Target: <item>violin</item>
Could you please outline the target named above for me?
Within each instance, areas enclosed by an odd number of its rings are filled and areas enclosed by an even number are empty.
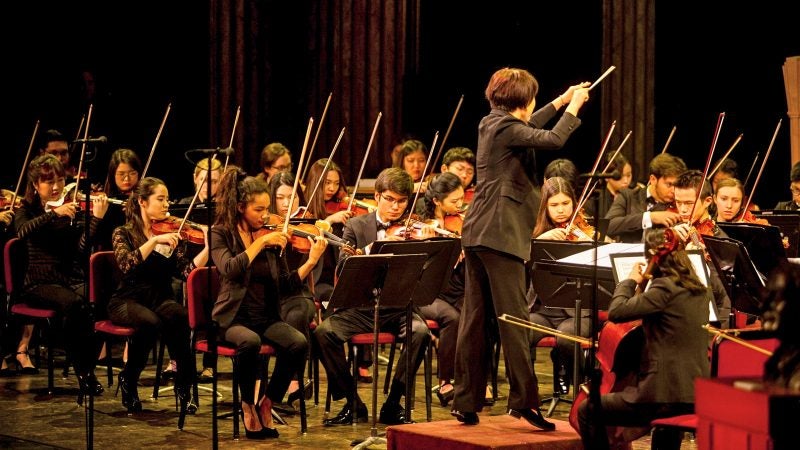
[[[566,240],[569,241],[581,241],[592,240],[595,232],[594,227],[590,225],[582,212],[581,211],[576,217],[567,235]],[[566,228],[569,222],[565,222],[559,226]]]
[[[167,216],[165,219],[153,222],[151,226],[151,230],[154,235],[159,235],[163,234],[180,232],[180,238],[194,244],[205,245],[205,234],[201,225],[187,220],[182,227],[181,225],[182,219],[172,216]]]
[[[440,228],[437,220],[424,221],[420,220],[416,215],[412,214],[410,220],[407,218],[398,220],[396,224],[390,226],[386,231],[386,236],[395,236],[406,240],[415,239],[420,240],[432,237],[431,231],[447,237],[457,237],[454,232],[449,230]]]
[[[20,207],[22,198],[18,196],[15,197],[14,193],[3,188],[0,192],[0,211],[4,211],[10,209],[15,209]],[[12,199],[14,197],[14,206],[11,205]]]
[[[323,237],[327,238],[329,244],[338,247],[343,251],[350,255],[360,254],[360,251],[354,248],[345,241],[329,231],[330,225],[323,221],[316,221],[313,225],[309,223],[293,223],[289,222],[287,233],[289,234],[292,248],[301,253],[309,253],[312,244],[307,238],[315,239],[319,237]],[[277,214],[270,214],[265,225],[253,234],[255,239],[269,233],[281,231],[284,222],[284,218]],[[323,223],[328,225],[326,230]]]
[[[460,213],[456,213],[454,214],[446,214],[444,217],[444,229],[459,236],[461,235],[464,218],[464,214]]]
[[[732,218],[731,222],[738,222],[753,223],[763,225],[771,225],[766,219],[760,218],[755,217],[751,210],[744,211],[740,211],[737,215]]]
[[[464,194],[463,203],[466,204],[472,203],[471,202],[474,196],[475,191],[475,187],[470,187],[464,190]]]

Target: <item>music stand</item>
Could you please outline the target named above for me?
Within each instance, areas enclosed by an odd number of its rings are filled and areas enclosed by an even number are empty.
[[[774,226],[749,223],[741,223],[719,222],[719,227],[726,233],[728,237],[739,241],[748,249],[750,249],[750,256],[758,271],[767,276],[781,261],[786,262],[786,252],[783,246],[779,228]]]
[[[532,239],[531,250],[533,265],[532,281],[535,292],[546,309],[575,309],[575,335],[581,335],[581,318],[582,304],[584,300],[589,306],[590,312],[594,310],[592,300],[595,296],[597,304],[607,308],[615,285],[608,280],[608,275],[600,275],[596,264],[575,264],[562,262],[561,259],[583,252],[593,253],[595,243],[590,241],[560,241]],[[575,342],[573,364],[573,399],[576,387],[580,385],[579,378],[580,366],[578,356],[581,350],[580,343]],[[561,398],[555,395],[546,414],[550,415]],[[594,293],[595,279],[598,289]]]
[[[787,258],[796,258],[800,253],[800,211],[782,210],[765,210],[753,212],[754,216],[758,218],[762,218],[768,221],[770,225],[777,226],[780,230],[781,235],[788,245],[786,249],[786,254]]]
[[[407,254],[401,255],[375,254],[351,256],[345,260],[330,299],[330,306],[338,309],[347,308],[362,308],[372,305],[374,309],[373,324],[373,353],[377,356],[378,348],[379,322],[379,307],[404,307],[408,305],[423,270],[423,266],[428,258],[427,254]],[[377,414],[378,364],[374,364],[373,369],[371,436],[358,445],[367,446],[374,443],[386,443],[386,440],[377,436]],[[355,406],[355,399],[350,400]]]
[[[377,241],[373,243],[372,254],[426,254],[427,258],[424,264],[423,271],[415,286],[410,303],[407,306],[405,344],[405,348],[411,349],[412,319],[412,307],[419,307],[431,304],[448,283],[461,251],[461,239],[436,237],[424,240],[394,241]],[[410,422],[409,417],[411,409],[413,375],[411,354],[408,350],[405,354],[406,360],[405,399],[406,421]],[[426,389],[426,405],[430,404],[430,391]]]
[[[750,258],[747,247],[741,242],[734,239],[709,236],[703,236],[704,243],[714,265],[721,279],[734,308],[739,311],[757,316],[761,314],[762,308],[762,303],[760,299],[760,291],[764,286],[764,279]]]

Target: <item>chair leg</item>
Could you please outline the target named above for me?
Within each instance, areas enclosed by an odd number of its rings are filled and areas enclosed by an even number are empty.
[[[46,335],[48,374],[48,394],[52,395],[54,391],[54,365],[53,344],[53,340],[52,325],[49,319],[47,321],[46,330],[42,330]]]
[[[107,368],[107,375],[108,387],[111,387],[113,385],[112,354],[112,343],[111,339],[109,335],[107,335],[105,341],[106,351],[105,360]]]
[[[239,397],[239,389],[238,366],[238,361],[236,357],[232,357],[233,373],[232,379],[233,395],[233,440],[239,440],[240,436],[239,425],[239,418],[241,406],[241,401]],[[215,393],[212,394],[216,397]]]
[[[312,356],[313,374],[314,402],[314,406],[318,406],[319,402],[320,381],[319,374],[320,376],[319,364],[319,360],[318,356],[314,355]]]
[[[358,410],[355,399],[357,395],[358,377],[358,367],[357,363],[358,355],[358,345],[348,344],[350,351],[349,351],[351,363],[351,368],[353,376],[353,385],[350,393],[349,400],[353,410],[353,423],[358,423]],[[373,355],[373,360],[374,358],[373,364],[378,364],[377,355]]]
[[[304,393],[299,397],[299,401],[301,428],[301,434],[307,434],[307,423],[306,410],[305,397]],[[301,370],[298,374],[300,389],[303,389],[304,384],[303,379],[303,371]]]
[[[159,346],[156,364],[156,370],[155,379],[152,397],[157,400],[158,399],[161,379],[163,367],[163,361],[165,344],[162,340]]]
[[[426,405],[426,417],[429,423],[432,419],[432,410],[431,406],[432,402],[431,384],[432,372],[432,355],[433,347],[432,345],[428,345],[425,352],[424,369],[424,377],[425,382],[424,386]]]

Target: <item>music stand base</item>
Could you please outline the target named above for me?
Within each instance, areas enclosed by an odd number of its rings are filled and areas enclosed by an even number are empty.
[[[563,397],[559,394],[553,394],[553,397],[546,397],[542,399],[542,405],[550,401],[545,417],[551,417],[555,409],[559,402],[563,402],[571,404],[574,402],[571,399]]]
[[[352,450],[362,450],[367,448],[371,445],[382,444],[387,444],[386,438],[381,436],[372,436],[362,441],[358,440],[352,441],[351,444]]]

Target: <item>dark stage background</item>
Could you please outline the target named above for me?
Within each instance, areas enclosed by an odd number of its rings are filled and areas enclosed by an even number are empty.
[[[189,194],[192,168],[182,155],[188,149],[224,146],[229,142],[211,142],[211,128],[222,120],[212,114],[213,80],[220,68],[210,64],[210,1],[178,2],[59,2],[31,1],[4,7],[4,25],[1,32],[6,84],[3,99],[6,158],[0,169],[0,185],[13,190],[36,119],[42,120],[41,129],[58,128],[73,136],[88,102],[81,76],[87,70],[96,78],[91,136],[107,135],[111,142],[89,167],[94,179],[105,179],[108,155],[117,147],[130,147],[146,160],[165,110],[171,101],[172,110],[148,174],[165,179],[175,198]],[[625,152],[658,153],[673,125],[679,129],[669,151],[684,158],[689,165],[702,169],[719,111],[728,113],[716,153],[720,156],[740,132],[745,137],[731,157],[739,162],[744,177],[757,151],[763,156],[779,117],[786,120],[754,199],[764,208],[788,198],[789,146],[786,104],[781,67],[786,57],[800,54],[800,36],[788,8],[769,1],[738,10],[726,2],[710,2],[703,14],[681,1],[659,3],[656,12],[656,149],[626,148]],[[602,72],[602,2],[492,1],[469,7],[462,2],[411,1],[418,23],[413,63],[404,75],[404,96],[395,100],[401,103],[403,131],[429,144],[436,129],[443,136],[460,95],[466,96],[447,146],[463,145],[474,149],[478,122],[489,109],[482,92],[491,73],[501,66],[518,66],[530,70],[540,82],[539,105],[545,104],[573,83],[597,78]],[[313,81],[308,68],[312,67],[308,16],[319,8],[262,0],[256,4],[271,17],[271,90],[242,100],[272,104],[270,119],[256,130],[244,127],[237,130],[263,141],[246,148],[237,148],[236,163],[257,161],[261,147],[274,140],[286,143],[298,156],[309,115],[319,118],[322,110],[307,100]],[[590,169],[609,124],[600,123],[600,88],[582,113],[583,125],[561,152],[539,153],[539,172],[554,157],[572,158],[583,172]],[[372,150],[380,168],[390,165],[390,145]],[[352,184],[361,160],[341,161]],[[331,123],[324,125],[337,131],[346,124]],[[329,150],[321,146],[314,151],[317,158]],[[383,136],[382,142],[389,143],[401,136]],[[252,174],[259,169],[252,165],[244,167]],[[374,177],[378,170],[370,170],[364,177]]]

